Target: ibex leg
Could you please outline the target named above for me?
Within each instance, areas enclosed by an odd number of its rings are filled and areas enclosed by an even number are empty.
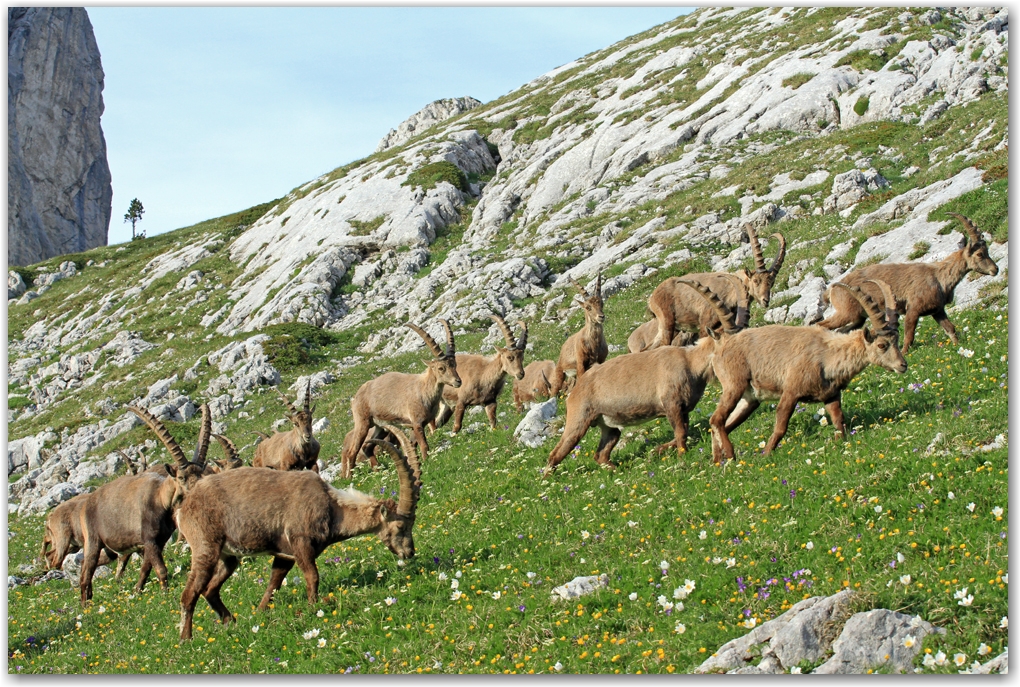
[[[844,418],[841,406],[841,398],[837,397],[835,400],[830,402],[825,405],[834,426],[836,435],[840,438],[845,438],[845,429]]]
[[[460,432],[466,407],[462,401],[458,401],[453,412],[454,420],[453,433],[457,433]]]
[[[311,545],[306,541],[297,541],[292,543],[295,560],[303,575],[306,583],[308,601],[311,605],[316,602],[318,598],[318,590],[319,576],[315,561],[316,557],[315,552]]]
[[[716,409],[710,418],[710,423],[713,433],[712,439],[713,459],[716,464],[720,464],[724,461],[734,457],[734,449],[728,436],[727,419],[740,402],[743,396],[743,386],[735,385],[728,388],[724,386],[723,391]]]
[[[142,569],[140,579],[136,586],[136,592],[141,592],[146,584],[149,574],[151,568],[155,568],[158,580],[162,589],[166,590],[168,577],[167,570],[162,555],[162,547],[160,547],[154,542],[147,542],[144,546],[142,555],[143,559]]]
[[[731,412],[726,421],[726,429],[727,433],[731,432],[738,426],[744,422],[757,408],[761,402],[749,391],[744,393],[734,409]]]
[[[682,458],[687,449],[687,438],[689,423],[689,413],[684,409],[678,406],[674,406],[667,410],[667,418],[673,428],[674,434],[674,444],[678,451],[679,456]]]
[[[426,461],[428,453],[428,444],[424,434],[423,427],[419,424],[413,425],[413,433],[421,456],[419,461],[423,463]]]
[[[220,590],[222,586],[238,566],[240,560],[236,557],[232,556],[219,560],[213,573],[202,594],[211,607],[217,614],[222,624],[228,624],[234,620],[233,616],[223,603],[220,596]]]
[[[430,421],[430,428],[434,431],[437,427],[441,427],[445,425],[453,414],[453,409],[443,401],[440,401],[438,413],[433,421]]]
[[[773,433],[767,443],[764,451],[765,455],[770,454],[779,444],[787,430],[789,421],[796,407],[798,400],[796,396],[784,393],[779,402],[777,407],[775,424]]]
[[[935,320],[943,329],[947,334],[954,345],[959,343],[955,328],[951,321],[949,319],[943,307],[934,313],[932,315]]]
[[[117,564],[116,568],[115,579],[120,581],[131,557],[132,553],[129,552],[123,555],[122,555],[117,558]],[[112,560],[106,551],[104,550],[100,557],[100,564],[104,564],[102,560],[105,556],[107,559],[107,563]]]
[[[611,468],[616,468],[610,459],[611,453],[620,439],[621,431],[619,428],[611,427],[604,423],[604,419],[600,417],[597,423],[600,427],[601,433],[599,445],[596,451],[595,458],[597,463],[603,466]]]
[[[564,384],[565,372],[557,363],[553,371],[552,378],[550,381],[550,397],[555,397],[558,395]]]
[[[219,551],[209,551],[203,552],[193,551],[191,568],[185,588],[181,598],[181,609],[180,636],[182,640],[192,638],[192,623],[195,606],[201,592],[205,590],[219,561]]]
[[[361,450],[369,430],[369,426],[367,422],[359,422],[357,417],[354,428],[346,435],[344,442],[341,459],[341,477],[344,479],[349,479],[353,470],[356,459]]]
[[[270,582],[258,607],[259,612],[265,610],[272,598],[274,593],[281,585],[286,575],[294,565],[294,560],[278,557],[274,557],[272,561],[272,565]]]
[[[908,309],[904,319],[904,340],[901,352],[905,355],[909,348],[912,344],[914,339],[916,329],[920,315],[917,311]],[[958,343],[954,339],[953,344]]]
[[[98,541],[95,537],[87,537],[84,548],[82,566],[80,572],[80,581],[81,603],[84,607],[92,598],[92,579],[98,563],[99,553],[101,547]]]
[[[544,471],[544,476],[551,474],[557,466],[578,444],[590,427],[591,419],[577,419],[571,418],[568,411],[568,419],[561,438],[550,454],[547,465]]]
[[[669,346],[673,338],[675,326],[675,319],[671,307],[661,308],[653,307],[650,302],[649,308],[653,313],[658,323],[657,334],[654,347]]]
[[[497,417],[496,412],[497,406],[496,402],[485,405],[485,410],[489,420],[490,426],[493,430],[497,428]]]

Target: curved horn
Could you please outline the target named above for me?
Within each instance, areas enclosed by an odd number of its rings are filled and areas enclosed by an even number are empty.
[[[869,282],[873,283],[881,289],[885,303],[885,328],[893,332],[898,331],[898,312],[895,297],[889,284],[882,280],[878,279],[870,279]]]
[[[419,497],[420,487],[416,485],[408,459],[394,446],[388,442],[377,440],[368,440],[365,444],[373,444],[380,447],[391,455],[394,461],[394,466],[397,470],[399,483],[399,492],[397,508],[397,515],[404,517],[413,517]]]
[[[201,424],[198,441],[193,457],[193,461],[201,466],[204,466],[210,440],[211,430],[211,417],[209,408],[207,404],[203,403],[200,408],[201,412]]]
[[[583,298],[587,300],[590,296],[583,286],[581,286],[572,276],[568,278],[571,284],[579,291]]]
[[[125,459],[126,463],[126,474],[136,474],[134,469],[135,467],[130,457],[121,449],[117,449],[117,452]]]
[[[401,429],[387,423],[378,422],[377,425],[394,436],[398,442],[411,467],[416,484],[420,487],[421,470],[415,445]]]
[[[886,321],[882,312],[876,304],[867,293],[863,292],[859,287],[847,285],[841,282],[837,282],[832,285],[834,287],[841,287],[851,294],[861,305],[867,314],[872,324],[873,330],[876,332],[885,327]]]
[[[522,351],[526,349],[528,334],[528,328],[526,323],[522,320],[515,321],[522,329],[522,333],[516,344],[516,348]]]
[[[749,315],[750,297],[744,281],[736,275],[731,273],[722,273],[721,275],[734,284],[737,296],[736,308],[734,320],[734,325],[736,329],[741,330],[747,327],[749,320]]]
[[[292,415],[296,415],[298,412],[294,406],[280,389],[279,386],[274,387],[289,410]]]
[[[779,269],[781,268],[786,256],[786,239],[782,234],[777,232],[772,234],[771,236],[777,238],[779,245],[779,249],[777,255],[768,271],[774,276],[778,274]]]
[[[598,298],[602,297],[601,287],[602,285],[602,278],[601,271],[598,271],[597,278],[595,288],[596,294]]]
[[[961,214],[950,212],[949,215],[957,218],[964,228],[966,233],[970,238],[971,244],[983,243],[983,238],[971,221]]]
[[[405,323],[404,325],[417,333],[423,340],[436,358],[444,357],[443,356],[442,350],[432,337],[425,331],[416,325],[411,323]]]
[[[455,345],[454,336],[450,325],[448,321],[444,319],[439,319],[444,328],[446,336],[446,350],[445,357],[452,358],[455,356]]]
[[[235,444],[231,440],[224,436],[217,434],[212,434],[212,438],[216,439],[221,446],[228,460],[232,463],[241,463]]]
[[[307,382],[306,391],[306,395],[304,405],[304,409],[306,412],[310,412],[311,384],[311,375],[309,375]]]
[[[504,336],[507,348],[514,348],[515,344],[512,332],[509,327],[503,319],[495,315],[490,315],[490,317],[500,328]]]
[[[188,462],[183,451],[177,442],[173,438],[163,424],[159,420],[146,410],[132,405],[128,405],[127,409],[136,414],[157,436],[167,449],[177,464],[181,467],[186,467]]]
[[[700,283],[681,279],[679,282],[687,285],[695,290],[705,298],[716,312],[723,326],[724,331],[729,334],[735,333],[739,330],[735,323],[733,314],[715,293]]]
[[[756,272],[766,272],[766,267],[761,248],[753,225],[748,223],[744,225],[745,230],[748,236],[755,265]]]

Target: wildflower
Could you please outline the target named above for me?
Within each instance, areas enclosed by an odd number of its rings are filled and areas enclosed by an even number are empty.
[[[287,666],[288,668],[288,661],[286,660],[279,662],[280,667],[286,668]]]
[[[384,571],[377,571],[377,579],[382,579],[380,578],[384,577],[385,573]]]
[[[967,658],[966,654],[960,653],[956,653],[953,659],[955,664],[959,667],[965,665]]]
[[[1000,628],[1003,629],[1008,629],[1008,616],[1003,616],[1000,621]]]
[[[1001,575],[1002,582],[1005,584],[1008,584],[1008,573]]]
[[[316,616],[320,618],[324,617],[325,614],[323,610],[321,609],[319,609],[316,614]]]
[[[983,656],[989,654],[993,650],[989,646],[982,642],[979,646],[977,651],[979,655]]]
[[[810,541],[806,543],[805,548],[808,550],[812,550],[814,547],[814,545],[812,541]]]
[[[670,611],[674,608],[674,604],[667,599],[665,595],[660,595],[657,599],[657,603],[661,606],[664,611]]]
[[[455,590],[459,588],[459,580],[455,579],[451,581],[451,589]]]
[[[914,647],[916,643],[916,637],[912,635],[907,635],[903,641],[903,646],[909,649]]]
[[[976,507],[976,505],[973,501],[966,506],[966,507],[968,511],[973,513]]]
[[[931,667],[935,665],[936,661],[935,657],[931,654],[926,654],[923,660],[922,659],[922,664],[926,667]]]
[[[801,674],[801,668],[798,666],[794,666],[790,668],[790,674]]]
[[[629,600],[633,601],[637,600],[638,596],[637,592],[633,592],[628,595]]]
[[[583,540],[587,540],[590,536],[590,533],[586,530],[582,530],[581,532],[581,536]]]
[[[434,660],[434,663],[432,667],[433,669],[437,669],[441,668],[443,665],[442,661]]]
[[[455,590],[451,595],[451,597],[450,597],[452,601],[456,601],[463,597],[463,593],[458,590]]]
[[[673,598],[679,600],[685,599],[688,594],[684,586],[682,586],[675,589],[673,593]]]
[[[523,613],[524,612],[526,611],[526,605],[522,604],[517,607],[519,611]]]
[[[972,605],[974,599],[973,595],[968,595],[958,600],[958,605],[968,607]]]
[[[533,579],[536,577],[536,573],[530,571],[526,573],[526,575],[528,578],[529,579]]]
[[[731,558],[726,559],[726,569],[731,568],[735,566],[736,564],[736,559],[731,557]]]
[[[254,633],[258,633],[259,629],[260,629],[259,625],[254,625],[253,627],[252,625],[251,631]]]
[[[386,597],[385,602],[387,606],[391,606],[397,602],[397,599],[393,597]]]
[[[669,561],[664,560],[660,562],[659,567],[664,571],[668,570],[670,567]]]
[[[899,563],[903,563],[905,560],[905,556],[901,553],[897,552],[896,556],[897,560]]]
[[[101,605],[100,605],[97,612],[101,614],[106,612],[105,606]]]
[[[744,627],[748,629],[752,629],[757,625],[757,620],[754,616],[745,621],[744,622]]]
[[[992,509],[992,514],[997,518],[1001,517],[1003,513],[1003,509],[1001,507],[997,506]]]
[[[825,416],[821,416],[823,417],[820,417],[819,422],[821,426],[827,426],[828,424],[828,420]]]
[[[320,649],[325,647],[327,642],[325,638],[320,638],[318,641],[317,645]]]
[[[909,586],[911,582],[911,575],[907,574],[900,576],[899,580],[901,584],[905,586]]]
[[[707,533],[705,530],[701,530],[699,534],[699,539],[704,540],[707,538]]]
[[[628,527],[632,528],[637,526],[638,524],[637,522],[633,521],[628,521],[627,523]]]
[[[501,591],[497,591],[492,593],[492,599],[497,600],[501,598]]]
[[[963,347],[959,347],[958,354],[966,358],[970,358],[974,356],[974,351]]]
[[[554,664],[553,668],[558,672],[562,670],[563,666],[561,662],[559,661],[558,661]]]
[[[455,577],[459,579],[460,578],[462,577],[462,572],[459,570],[455,572]]]
[[[934,660],[935,665],[939,666],[943,666],[947,664],[947,659],[946,655],[942,650],[936,653]]]
[[[175,574],[180,574],[180,573],[182,570],[182,566],[179,565],[175,567]]]
[[[884,508],[880,505],[876,505],[874,508],[874,511],[879,514],[882,513],[883,509]]]
[[[686,630],[686,626],[682,623],[678,622],[675,627],[675,632],[678,634],[683,634]]]
[[[951,500],[955,499],[955,495],[954,492],[951,491],[947,493],[947,498]]]
[[[443,572],[438,573],[438,578],[440,581],[444,581],[448,579],[448,576]]]
[[[684,588],[688,594],[693,591],[694,591],[696,584],[693,580],[685,579]]]

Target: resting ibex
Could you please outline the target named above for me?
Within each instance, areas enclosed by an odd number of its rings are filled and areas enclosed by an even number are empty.
[[[580,304],[584,311],[585,323],[583,328],[569,337],[562,346],[559,358],[550,381],[551,395],[556,396],[563,387],[567,370],[576,372],[575,383],[579,380],[586,370],[594,365],[603,363],[608,355],[608,347],[603,331],[604,317],[604,302],[601,290],[602,277],[599,272],[595,286],[595,293],[591,295],[571,277],[570,282],[580,293],[581,299]]]
[[[80,494],[54,508],[46,518],[41,554],[46,569],[61,569],[65,558],[68,554],[80,551],[84,544],[84,538],[80,514],[88,494]],[[120,580],[131,554],[129,553],[119,557],[115,552],[104,549],[100,551],[97,565],[106,565],[114,560],[118,560],[116,578]]]
[[[314,406],[310,408],[311,388],[311,379],[309,376],[303,409],[299,411],[276,386],[276,390],[289,410],[287,417],[294,427],[287,432],[277,432],[257,445],[252,462],[252,467],[265,467],[280,470],[289,470],[310,469],[318,473],[317,459],[321,446],[312,433]]]
[[[143,558],[140,577],[135,590],[142,591],[153,566],[162,588],[167,588],[167,570],[161,552],[175,528],[172,513],[183,497],[205,473],[205,456],[209,445],[211,421],[208,406],[202,404],[202,423],[198,444],[192,461],[187,460],[183,451],[161,422],[145,409],[128,406],[158,437],[174,459],[174,464],[165,465],[166,474],[153,471],[119,477],[87,495],[79,515],[84,543],[84,558],[81,570],[81,601],[83,605],[92,598],[92,576],[99,562],[101,551],[125,557],[141,549]]]
[[[960,221],[965,230],[960,249],[938,262],[920,263],[873,264],[853,271],[844,276],[839,283],[857,287],[877,299],[878,289],[866,284],[871,280],[883,280],[889,284],[896,299],[895,309],[905,316],[902,352],[904,356],[912,343],[919,318],[930,315],[939,323],[954,344],[958,343],[956,332],[945,311],[945,307],[953,300],[955,288],[970,271],[993,276],[998,273],[998,267],[990,257],[985,241],[969,219],[956,213],[949,213]],[[828,318],[818,322],[818,326],[846,331],[862,327],[867,316],[857,301],[846,292],[830,288],[825,295],[825,302],[833,305],[836,311]]]
[[[522,380],[525,374],[522,363],[527,341],[527,326],[523,321],[517,321],[524,331],[515,343],[512,332],[503,319],[497,316],[489,316],[501,328],[507,347],[496,347],[496,355],[491,358],[470,354],[456,354],[456,367],[462,383],[457,389],[444,385],[439,413],[435,420],[435,426],[443,426],[453,414],[454,421],[453,432],[458,433],[462,426],[462,419],[467,406],[484,405],[491,427],[496,428],[496,412],[497,400],[504,386],[507,375],[512,375],[518,380]]]
[[[691,290],[680,288],[678,284],[681,277],[672,277],[663,281],[652,293],[648,302],[648,308],[658,321],[657,345],[665,345],[673,340],[676,330],[682,326],[697,327],[701,336],[706,336],[709,330],[718,327],[718,319],[713,310],[705,304],[704,300]],[[771,291],[786,255],[786,240],[780,233],[773,234],[779,241],[778,253],[772,265],[767,269],[754,227],[748,224],[745,228],[748,234],[756,268],[754,274],[743,268],[732,274],[720,272],[686,274],[681,279],[699,282],[718,295],[724,304],[731,310],[736,306],[738,294],[731,281],[722,278],[735,275],[744,283],[744,287],[753,299],[766,309],[770,301]]]
[[[651,350],[658,347],[658,319],[652,319],[638,326],[627,339],[628,353],[635,353],[647,350]],[[680,330],[673,338],[670,345],[682,347],[692,345],[697,342],[699,336],[697,332],[690,332]]]
[[[193,488],[177,513],[178,526],[192,548],[192,564],[181,600],[180,639],[192,638],[192,617],[200,593],[226,625],[234,619],[220,598],[220,589],[239,564],[240,556],[273,555],[271,580],[258,609],[263,611],[295,562],[305,578],[309,604],[316,602],[319,578],[315,560],[329,545],[364,534],[375,534],[400,560],[414,557],[413,527],[420,486],[407,459],[389,443],[383,447],[392,455],[399,479],[399,501],[381,500],[360,492],[334,489],[317,475],[304,471],[279,472],[256,468],[233,470],[206,478]]]
[[[548,477],[595,423],[602,431],[595,458],[600,465],[613,468],[610,455],[620,437],[622,428],[665,415],[674,431],[674,440],[669,445],[676,446],[681,455],[685,452],[690,412],[702,398],[706,385],[713,378],[712,359],[718,343],[713,337],[705,337],[692,347],[665,346],[642,352],[621,355],[591,369],[577,383],[566,400],[566,421],[561,439],[551,453],[543,474]],[[723,309],[718,297],[701,284],[681,281],[687,287],[701,291],[719,311],[723,340],[739,332],[747,323],[747,302],[746,291],[740,301],[736,317]]]
[[[418,326],[409,323],[405,324],[422,338],[433,354],[434,360],[423,361],[428,368],[423,374],[417,375],[395,372],[389,372],[362,384],[350,402],[355,425],[344,439],[341,461],[341,475],[343,479],[349,479],[369,431],[381,421],[411,427],[423,462],[427,459],[428,447],[424,432],[425,425],[435,418],[445,384],[457,388],[462,384],[457,369],[454,338],[449,322],[440,320],[446,332],[447,342],[445,353],[430,335]]]
[[[751,415],[763,399],[779,398],[774,430],[765,447],[766,455],[774,450],[786,432],[789,420],[799,401],[823,402],[832,419],[837,435],[846,436],[840,394],[855,376],[872,363],[899,374],[906,371],[907,364],[898,348],[898,324],[893,295],[888,283],[876,280],[876,285],[883,293],[886,306],[884,315],[872,299],[856,287],[837,284],[859,302],[868,314],[873,328],[846,334],[833,332],[816,326],[798,326],[772,325],[746,330],[724,342],[716,352],[712,365],[723,390],[718,405],[710,420],[713,436],[713,458],[717,464],[734,457],[734,449],[728,435]]]
[[[553,375],[556,362],[549,360],[543,361],[533,361],[524,368],[524,378],[513,381],[513,398],[516,409],[521,413],[524,409],[524,403],[534,401],[540,398],[549,398],[551,394],[551,385],[549,380]]]

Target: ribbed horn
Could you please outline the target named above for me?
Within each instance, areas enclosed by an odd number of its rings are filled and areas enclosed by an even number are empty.
[[[597,278],[595,288],[596,294],[598,298],[602,299],[602,293],[601,289],[602,283],[602,278],[601,271],[598,271]]]
[[[414,477],[407,458],[394,446],[388,442],[377,440],[368,440],[365,444],[373,444],[380,447],[392,456],[398,476],[399,484],[399,492],[397,508],[397,515],[408,518],[414,516],[420,492],[420,487],[416,486]]]
[[[394,436],[397,440],[404,454],[407,458],[412,470],[416,484],[420,487],[421,471],[415,444],[411,442],[407,434],[397,427],[387,423],[377,422],[377,425]]]
[[[204,466],[210,440],[211,430],[211,416],[209,408],[207,404],[203,403],[200,407],[201,415],[201,423],[198,441],[193,457],[193,462],[198,464]]]
[[[289,410],[291,415],[295,415],[299,412],[282,391],[280,390],[279,386],[274,387],[281,398]]]
[[[766,267],[761,248],[753,225],[748,223],[744,225],[745,230],[748,236],[755,265],[756,272],[766,272]]]
[[[130,457],[121,449],[117,449],[117,452],[125,459],[126,463],[126,468],[127,474],[137,474],[134,463]]]
[[[777,255],[768,271],[775,277],[782,266],[786,255],[786,239],[782,234],[777,232],[770,235],[779,241],[779,249]]]
[[[228,460],[232,463],[241,463],[235,444],[227,437],[217,434],[212,434],[212,436],[221,446]]]
[[[526,349],[528,334],[528,328],[526,323],[522,320],[518,320],[516,323],[521,327],[522,331],[521,335],[516,344],[516,348],[523,351]]]
[[[452,329],[448,321],[444,319],[439,319],[444,328],[446,336],[446,351],[445,356],[452,359],[455,355],[455,343]]]
[[[512,332],[509,327],[503,319],[495,315],[490,315],[490,317],[499,327],[503,333],[507,348],[513,348],[515,344]]]
[[[733,314],[715,293],[700,283],[681,279],[679,282],[687,285],[695,290],[705,298],[716,312],[723,326],[724,331],[728,334],[732,334],[739,331],[735,323]]]
[[[181,467],[186,467],[188,462],[183,451],[177,442],[173,438],[163,424],[159,420],[146,410],[132,405],[128,405],[127,409],[136,414],[156,435],[165,446],[176,463]]]
[[[583,286],[581,286],[572,276],[568,278],[570,282],[580,293],[586,301],[590,297],[588,293]]]
[[[882,291],[885,303],[885,328],[892,332],[898,331],[898,312],[895,297],[889,284],[882,280],[878,279],[867,280],[879,287]]]
[[[310,412],[311,384],[311,375],[309,375],[307,382],[306,390],[306,394],[304,404],[304,409],[306,412]]]
[[[736,275],[731,273],[724,273],[721,275],[733,284],[737,294],[735,315],[734,320],[734,325],[737,330],[742,330],[748,326],[749,316],[750,297],[747,290],[746,285],[742,279]]]
[[[851,294],[861,305],[867,314],[872,324],[873,330],[877,332],[886,326],[886,321],[881,310],[867,293],[863,292],[859,287],[848,285],[841,282],[837,282],[832,285],[834,287],[841,287]]]
[[[442,350],[432,337],[423,329],[412,323],[405,323],[405,326],[416,332],[423,340],[436,358],[442,358],[443,354]]]
[[[983,243],[983,238],[971,221],[961,214],[950,212],[949,215],[956,217],[963,226],[968,236],[970,237],[971,245],[978,243]]]

